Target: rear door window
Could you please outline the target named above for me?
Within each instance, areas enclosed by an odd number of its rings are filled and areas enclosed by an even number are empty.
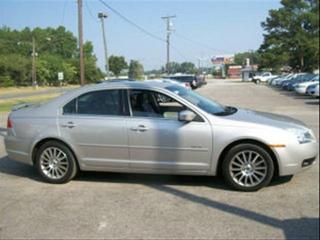
[[[78,114],[101,115],[126,115],[126,113],[123,102],[122,90],[102,90],[100,91],[95,91],[86,93],[74,99],[67,104],[63,108],[63,114]]]

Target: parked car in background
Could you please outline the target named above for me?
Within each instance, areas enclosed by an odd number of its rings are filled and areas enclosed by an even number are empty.
[[[154,79],[150,80],[145,80],[148,82],[163,83],[167,83],[176,84],[185,88],[190,89],[191,89],[191,87],[189,83],[190,82],[181,82],[171,79]]]
[[[265,82],[263,83],[267,82],[267,80],[271,78],[276,77],[274,74],[273,76],[271,72],[265,72],[260,75],[253,76],[252,81],[256,83],[257,84],[262,83],[260,82]]]
[[[302,82],[299,83],[294,85],[294,89],[296,93],[301,94],[307,94],[307,89],[310,85],[314,85],[315,83],[319,83],[319,75],[315,75],[310,81]]]
[[[280,77],[284,77],[284,75],[280,76],[276,76],[268,79],[267,82],[268,85],[272,85],[273,81],[277,81],[275,80],[282,78]]]
[[[314,165],[318,152],[318,143],[313,132],[302,122],[285,116],[222,105],[176,84],[141,81],[117,81],[85,86],[67,93],[47,103],[21,106],[10,113],[7,122],[7,134],[5,138],[5,147],[9,158],[27,164],[35,166],[42,177],[50,183],[64,183],[74,178],[79,170],[94,171],[196,175],[214,176],[221,172],[227,183],[235,189],[245,191],[255,191],[269,184],[273,177],[292,175]]]
[[[283,85],[282,84],[282,89],[284,90],[293,91],[295,86],[300,83],[306,82],[309,81],[315,77],[315,75],[313,74],[307,73],[303,75],[301,75],[295,79],[292,80]]]
[[[311,95],[317,98],[319,98],[319,84],[317,84],[314,89],[314,92],[311,93]]]
[[[304,78],[302,77],[308,73],[298,73],[296,74],[295,74],[291,77],[280,82],[280,84],[279,82],[277,86],[285,90],[287,89],[287,87],[291,81],[295,81],[294,82],[298,80]]]
[[[319,83],[314,83],[316,84],[313,84],[307,87],[306,94],[311,95],[309,96],[319,97]]]
[[[196,75],[197,86],[200,87],[207,84],[207,82],[204,75],[198,75],[197,77]]]
[[[185,83],[189,83],[189,84],[193,90],[203,85],[203,81],[199,81],[201,80],[195,75],[188,75],[182,74],[184,75],[174,75],[163,77],[166,79],[171,79],[176,81]]]
[[[285,75],[278,78],[272,81],[271,84],[272,86],[279,87],[282,83],[284,81],[290,80],[294,78],[294,76],[295,78],[297,74],[287,74],[289,75]]]

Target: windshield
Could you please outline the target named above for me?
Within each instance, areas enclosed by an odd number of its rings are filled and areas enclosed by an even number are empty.
[[[221,116],[228,115],[235,113],[237,109],[233,107],[227,107],[220,104],[216,102],[206,98],[195,92],[179,86],[167,86],[166,89],[178,95],[199,108],[208,113]]]

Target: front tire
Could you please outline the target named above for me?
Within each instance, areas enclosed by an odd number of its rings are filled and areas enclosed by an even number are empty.
[[[47,182],[59,184],[67,182],[74,178],[77,172],[77,167],[76,160],[73,154],[68,147],[61,143],[56,141],[48,141],[41,146],[37,152],[36,157],[36,165],[37,169],[40,174]]]
[[[237,190],[246,191],[256,191],[268,185],[272,179],[274,172],[274,166],[273,161],[269,153],[262,147],[255,144],[240,144],[231,148],[223,160],[222,167],[223,176],[228,184],[232,187]]]

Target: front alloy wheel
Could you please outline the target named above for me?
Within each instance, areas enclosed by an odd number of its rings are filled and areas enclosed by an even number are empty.
[[[252,144],[242,144],[234,147],[228,152],[224,160],[223,165],[223,170],[224,176],[227,182],[233,187],[238,190],[249,191],[254,191],[259,189],[269,184],[272,178],[274,170],[273,162],[271,158],[269,153],[263,148],[259,146]]]

